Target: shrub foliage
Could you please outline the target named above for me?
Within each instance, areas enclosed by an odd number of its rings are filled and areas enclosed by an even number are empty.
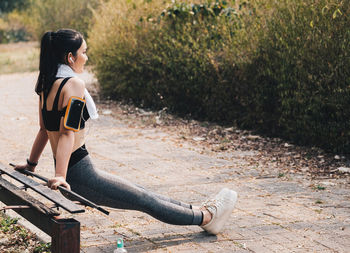
[[[0,3],[0,43],[8,43],[13,42],[26,41],[30,39],[30,35],[27,31],[24,24],[23,25],[22,18],[20,12],[29,6],[29,0],[14,0],[10,1],[2,0]]]
[[[29,0],[1,0],[0,3],[0,15],[4,13],[7,13],[12,11],[16,9],[18,9],[17,10],[26,8],[28,5]]]
[[[268,113],[267,118],[274,119],[265,125],[264,118],[258,119],[266,126],[272,127],[277,126],[276,132],[284,137],[303,144],[312,144],[338,152],[350,152],[350,112],[349,108],[350,88],[350,69],[349,46],[350,34],[346,24],[349,22],[349,6],[342,1],[323,0],[293,1],[284,0],[281,5],[276,6],[272,18],[267,22],[268,32],[262,37],[255,60],[261,64],[253,63],[253,67],[257,66],[250,75],[257,77],[252,80],[252,86],[260,86],[261,92],[254,92],[258,97],[254,108],[261,108],[262,104],[274,109],[270,118]],[[261,115],[263,115],[270,110],[263,109]]]
[[[346,24],[349,24],[349,6],[339,0],[266,0],[236,1],[210,0],[203,2],[176,1],[168,2],[161,0],[113,0],[101,3],[100,9],[94,13],[94,21],[89,36],[90,55],[96,66],[95,70],[104,93],[114,98],[133,102],[139,105],[155,108],[167,107],[172,111],[183,115],[190,114],[195,117],[230,124],[237,124],[276,136],[281,136],[300,144],[316,145],[332,151],[348,153],[350,149],[349,68],[349,44],[350,34]]]
[[[92,15],[93,9],[97,8],[101,0],[77,0],[73,1],[69,0],[15,0],[11,1],[0,1],[0,43],[23,41],[31,39],[39,40],[45,31],[52,30],[54,31],[60,28],[70,28],[75,29],[87,36],[87,33]]]
[[[32,33],[35,38],[39,39],[45,31],[52,30],[54,31],[60,28],[71,28],[79,31],[86,35],[92,15],[92,10],[98,6],[100,0],[73,0],[75,1],[67,0],[29,0],[30,2],[24,13],[24,21],[26,22],[28,30]]]

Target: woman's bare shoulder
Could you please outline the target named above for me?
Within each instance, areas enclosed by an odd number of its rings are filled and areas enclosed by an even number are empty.
[[[82,78],[77,77],[74,77],[70,78],[67,82],[67,84],[70,84],[68,85],[75,88],[79,88],[83,89],[85,88],[85,84],[84,80],[80,79]]]
[[[85,86],[85,82],[81,79],[77,77],[73,77],[68,80],[67,83],[64,88],[66,88],[63,90],[64,94],[64,95],[73,96],[82,96],[84,93]]]
[[[85,82],[81,79],[77,77],[73,77],[68,80],[66,84],[62,90],[62,92],[66,102],[64,102],[64,104],[68,101],[66,100],[70,98],[69,97],[75,96],[79,97],[83,97],[84,95],[85,86]]]

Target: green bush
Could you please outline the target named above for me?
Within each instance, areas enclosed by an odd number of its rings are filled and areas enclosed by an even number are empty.
[[[75,1],[67,0],[30,0],[29,7],[25,11],[23,19],[27,25],[27,29],[32,33],[35,38],[39,39],[43,33],[49,30],[56,30],[60,28],[71,28],[80,31],[86,36],[93,9],[97,7],[100,1],[98,0],[73,0]]]
[[[4,13],[8,13],[14,11],[12,10],[17,10],[24,9],[28,6],[29,0],[1,0],[0,3],[0,15]]]
[[[167,3],[160,0],[121,0],[105,2],[95,14],[94,22],[89,35],[90,56],[95,65],[95,70],[104,93],[114,98],[127,101],[131,100],[138,105],[156,108],[168,107],[172,111],[183,115],[190,114],[197,118],[238,125],[268,134],[285,138],[301,144],[317,145],[328,150],[347,153],[350,147],[349,70],[349,32],[347,26],[349,22],[349,6],[338,0],[252,0],[248,2],[210,0],[198,3],[178,2]]]
[[[17,11],[13,11],[13,12],[2,15],[1,14],[0,21],[0,43],[9,43],[13,42],[26,41],[30,40],[31,36],[27,31],[24,24],[23,25],[21,14]]]
[[[86,37],[92,15],[93,9],[98,7],[99,3],[103,0],[78,0],[74,1],[64,0],[17,0],[15,1],[3,1],[0,5],[0,13],[1,17],[0,24],[4,24],[0,29],[0,43],[4,43],[21,41],[25,41],[31,39],[40,39],[44,32],[51,30],[56,30],[60,28],[70,28],[81,31]]]
[[[12,29],[6,30],[0,30],[0,43],[7,43],[14,42],[27,41],[29,40],[28,36],[29,36],[25,29],[24,28],[22,29],[16,30]]]
[[[147,2],[139,1],[112,1],[102,6],[100,12],[96,14],[96,22],[90,34],[91,38],[89,42],[91,59],[96,63],[96,72],[104,91],[115,98],[121,99],[125,98],[144,106],[159,108],[166,106],[172,111],[184,114],[191,113],[195,115],[205,117],[211,106],[207,103],[215,103],[215,99],[211,94],[218,91],[218,71],[217,60],[224,52],[224,43],[231,41],[235,31],[240,29],[238,15],[233,8],[228,7],[227,3],[218,1],[201,4],[174,3],[165,9],[163,1],[151,1]]]
[[[349,85],[350,71],[349,45],[350,35],[347,25],[349,21],[349,6],[340,1],[333,0],[307,1],[291,1],[285,0],[276,5],[272,18],[267,22],[268,32],[260,40],[259,50],[248,74],[255,77],[251,82],[251,87],[255,88],[253,93],[256,97],[253,111],[257,119],[255,128],[260,128],[274,129],[274,133],[301,144],[313,144],[337,152],[350,152],[350,118],[349,101],[350,89]],[[271,121],[266,123],[266,119]]]
[[[133,94],[141,92],[138,85],[143,85],[136,76],[137,71],[141,71],[142,67],[138,67],[138,60],[144,60],[139,58],[139,54],[147,53],[148,48],[141,48],[142,41],[138,39],[151,28],[141,21],[143,17],[151,17],[160,13],[163,7],[162,4],[152,1],[145,2],[141,0],[137,1],[130,1],[125,0],[121,1],[111,1],[103,3],[98,11],[94,15],[95,22],[89,33],[89,38],[88,43],[90,59],[95,63],[96,70],[96,74],[100,82],[105,93],[110,93],[111,96],[120,98],[129,96],[136,97]]]

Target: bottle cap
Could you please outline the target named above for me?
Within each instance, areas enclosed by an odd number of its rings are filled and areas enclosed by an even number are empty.
[[[123,239],[122,238],[118,238],[117,241],[117,248],[123,248],[124,247],[123,243]]]

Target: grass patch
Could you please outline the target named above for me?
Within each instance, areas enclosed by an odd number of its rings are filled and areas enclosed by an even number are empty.
[[[244,249],[246,249],[246,247],[244,243],[243,244],[239,242],[233,241],[233,244],[238,247]]]
[[[282,177],[286,176],[285,173],[279,173],[278,176],[278,178],[282,178]]]
[[[51,252],[51,243],[39,243],[40,244],[36,247],[35,247],[34,251],[35,253],[38,252],[36,253],[43,252],[41,253],[47,252],[47,253]]]
[[[22,72],[30,72],[38,70],[39,62],[39,55],[40,51],[39,48],[38,43],[34,42],[21,42],[17,43],[5,44],[0,44],[0,74],[6,74]]]
[[[326,187],[319,185],[317,185],[313,188],[316,190],[325,190],[326,188]]]
[[[6,217],[2,219],[1,218],[0,225],[0,231],[4,232],[5,233],[11,230],[12,229],[14,224],[17,224],[18,219],[14,218]]]
[[[1,241],[0,248],[0,252],[8,253],[22,252],[45,253],[51,252],[50,247],[51,249],[51,243],[46,243],[40,242],[36,236],[36,235],[27,230],[23,227],[17,224],[18,220],[17,218],[12,218],[0,213],[0,237]]]

